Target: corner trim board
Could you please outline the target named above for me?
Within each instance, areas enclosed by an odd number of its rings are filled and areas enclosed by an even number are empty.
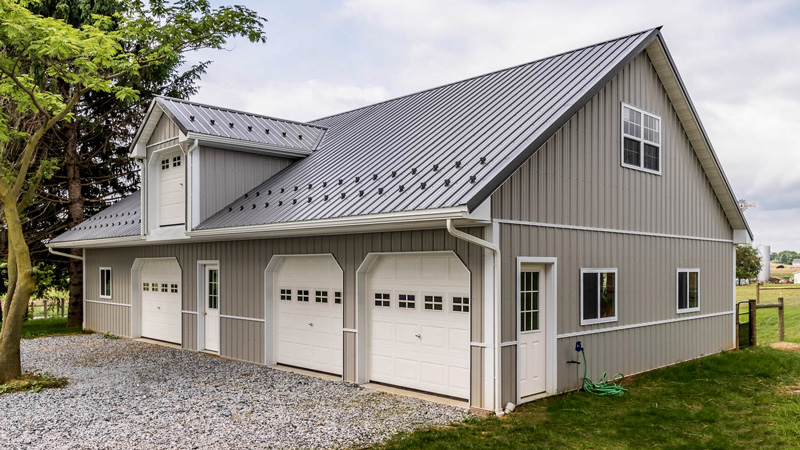
[[[690,320],[701,319],[734,314],[734,311],[724,311],[722,312],[712,313],[679,318],[648,322],[621,326],[604,328],[577,332],[567,333],[557,335],[557,339],[597,334],[651,326],[680,322]]]

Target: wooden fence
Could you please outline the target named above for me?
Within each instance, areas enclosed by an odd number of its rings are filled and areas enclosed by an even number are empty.
[[[30,301],[28,309],[28,319],[55,317],[66,317],[67,313],[67,299],[44,299],[38,302]],[[43,315],[36,315],[41,310]]]

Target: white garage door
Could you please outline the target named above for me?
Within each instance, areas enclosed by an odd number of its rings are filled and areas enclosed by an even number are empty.
[[[181,268],[175,260],[150,260],[144,262],[141,271],[141,336],[174,343],[181,344]]]
[[[369,375],[371,380],[465,399],[469,396],[469,372],[470,360],[469,325],[470,321],[469,272],[454,255],[398,255],[381,257],[370,269],[367,280],[367,306],[369,313]]]
[[[343,358],[342,313],[342,271],[332,256],[293,256],[284,258],[274,274],[275,336],[275,357],[277,363],[340,375],[342,371]]]
[[[159,156],[159,188],[158,192],[159,200],[159,226],[181,224],[185,223],[185,198],[184,189],[185,181],[183,159],[182,153],[178,151]]]

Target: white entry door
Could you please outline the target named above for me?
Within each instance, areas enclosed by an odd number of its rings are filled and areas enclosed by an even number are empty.
[[[275,271],[273,299],[275,315],[275,357],[276,363],[319,371],[338,375],[342,375],[343,357],[343,311],[342,300],[343,272],[331,255],[312,255],[310,256],[286,256]]]
[[[370,380],[464,399],[469,398],[470,376],[470,285],[469,272],[456,256],[445,254],[423,255],[417,254],[380,256],[368,272],[367,293],[369,363],[368,371]]]
[[[219,352],[220,325],[219,310],[219,267],[216,265],[205,266],[204,312],[205,336],[205,350],[215,352]]]
[[[163,341],[181,344],[181,312],[182,308],[181,293],[181,270],[179,265],[176,261],[168,259],[145,260],[140,271],[141,284],[140,288],[141,308],[141,336]]]
[[[518,320],[519,342],[518,357],[520,399],[546,392],[546,319],[545,308],[546,304],[544,266],[537,264],[522,264],[519,276],[519,313]]]

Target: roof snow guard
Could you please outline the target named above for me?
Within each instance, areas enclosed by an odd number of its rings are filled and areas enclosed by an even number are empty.
[[[56,244],[54,243],[110,238],[137,236],[141,234],[140,192],[137,191],[97,214],[53,239],[47,244]]]
[[[175,122],[183,135],[189,139],[196,139],[214,146],[241,149],[248,148],[255,151],[260,150],[292,156],[302,157],[312,153],[318,146],[326,130],[323,126],[309,124],[191,102],[184,100],[158,96],[154,101],[143,125],[134,140],[134,146],[141,145],[143,131],[154,126],[162,111]]]

